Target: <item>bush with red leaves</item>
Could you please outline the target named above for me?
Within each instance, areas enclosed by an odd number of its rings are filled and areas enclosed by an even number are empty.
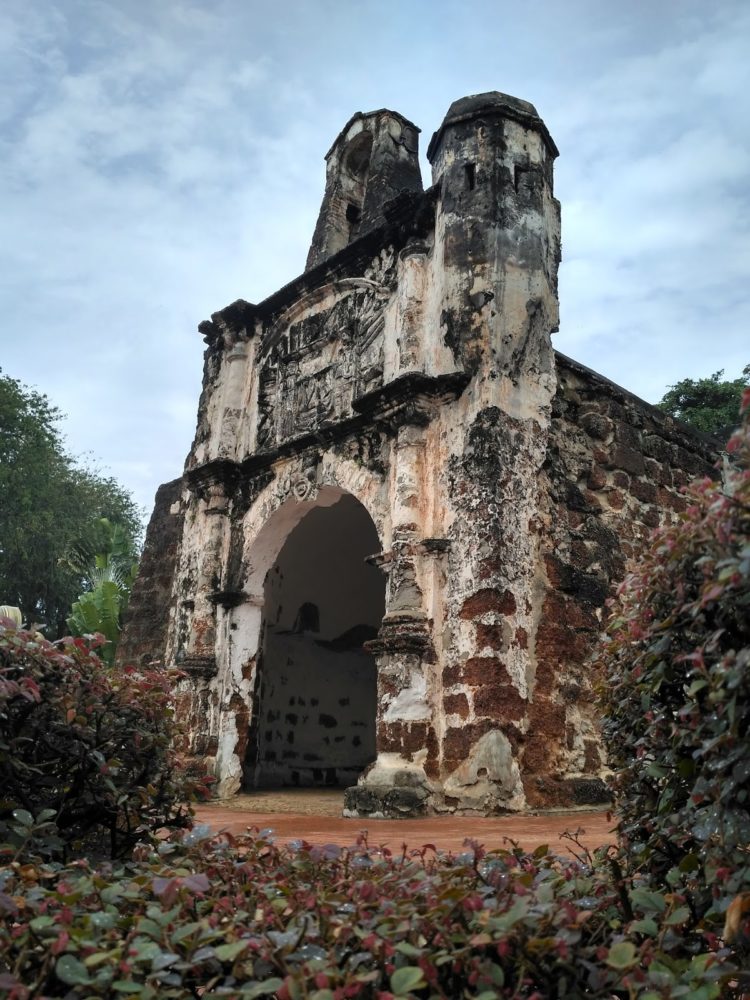
[[[620,837],[628,869],[685,895],[692,926],[719,930],[729,903],[750,886],[750,392],[744,392],[741,426],[728,443],[728,464],[723,484],[704,479],[688,488],[689,508],[677,523],[655,532],[649,549],[621,587],[609,629],[610,642],[600,656],[606,679],[605,731],[615,776]]]
[[[0,843],[5,842],[5,854],[37,852],[45,857],[123,856],[149,831],[187,825],[192,812],[186,803],[198,789],[176,770],[173,752],[174,727],[170,691],[174,679],[168,672],[111,669],[94,653],[100,640],[66,639],[53,643],[6,620],[0,623]]]

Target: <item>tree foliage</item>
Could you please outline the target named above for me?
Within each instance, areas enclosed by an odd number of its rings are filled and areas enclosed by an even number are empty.
[[[74,603],[67,624],[73,635],[80,636],[97,633],[104,635],[108,642],[101,648],[100,655],[110,665],[114,664],[122,623],[138,568],[138,555],[133,540],[122,526],[112,524],[107,518],[99,518],[92,526],[90,537],[79,542],[67,559],[71,567],[81,575],[87,588]]]
[[[20,606],[26,621],[44,624],[51,638],[61,634],[73,603],[83,589],[81,574],[66,561],[66,555],[89,533],[92,523],[102,516],[121,525],[136,542],[141,532],[140,512],[129,494],[112,478],[76,464],[65,449],[59,427],[61,415],[45,396],[0,372],[0,602]]]
[[[671,386],[657,405],[664,411],[701,431],[708,433],[728,434],[735,425],[743,392],[750,383],[750,364],[743,369],[742,377],[734,380],[724,380],[724,370],[720,370],[706,378],[696,380],[685,379]]]
[[[607,688],[606,728],[611,763],[616,769],[620,837],[630,869],[685,895],[693,926],[717,926],[728,904],[750,888],[750,559],[750,390],[744,391],[742,424],[727,446],[733,461],[724,485],[707,479],[692,485],[688,494],[690,505],[680,521],[657,532],[649,550],[621,587],[610,628],[610,642],[603,655]]]

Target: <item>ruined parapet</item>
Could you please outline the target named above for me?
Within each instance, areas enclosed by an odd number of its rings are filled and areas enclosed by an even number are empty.
[[[383,208],[401,193],[423,191],[418,156],[418,128],[398,113],[382,109],[364,114],[359,111],[350,119],[326,155],[326,189],[307,261],[307,270],[320,263],[383,222]]]

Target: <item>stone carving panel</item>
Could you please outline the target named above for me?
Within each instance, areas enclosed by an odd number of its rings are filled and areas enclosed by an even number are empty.
[[[385,305],[391,293],[392,262],[378,260],[363,279],[349,279],[345,286],[337,288],[339,296],[328,308],[298,312],[292,321],[271,331],[268,340],[272,342],[262,363],[259,379],[258,412],[256,447],[258,451],[268,451],[285,442],[352,415],[354,400],[382,385],[384,360],[383,335]]]

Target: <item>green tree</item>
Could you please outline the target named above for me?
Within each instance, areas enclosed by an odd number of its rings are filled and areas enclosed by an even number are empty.
[[[96,470],[78,465],[65,449],[59,427],[62,415],[48,398],[0,371],[0,601],[20,607],[26,621],[44,624],[50,637],[61,634],[73,603],[84,588],[84,578],[65,557],[90,533],[92,523],[103,517],[121,526],[136,543],[142,530],[139,509],[126,490],[111,477],[103,476]]]
[[[670,387],[657,406],[664,411],[703,432],[728,435],[737,423],[737,414],[744,389],[750,384],[750,365],[746,365],[740,378],[725,381],[723,368],[709,377],[697,380],[685,379]]]
[[[86,589],[73,605],[67,624],[72,635],[82,636],[98,632],[105,636],[108,642],[99,653],[106,662],[113,664],[121,632],[122,622],[138,567],[138,553],[133,539],[121,525],[112,523],[106,518],[100,518],[92,525],[90,536],[77,544],[68,558],[70,566],[82,575]]]

